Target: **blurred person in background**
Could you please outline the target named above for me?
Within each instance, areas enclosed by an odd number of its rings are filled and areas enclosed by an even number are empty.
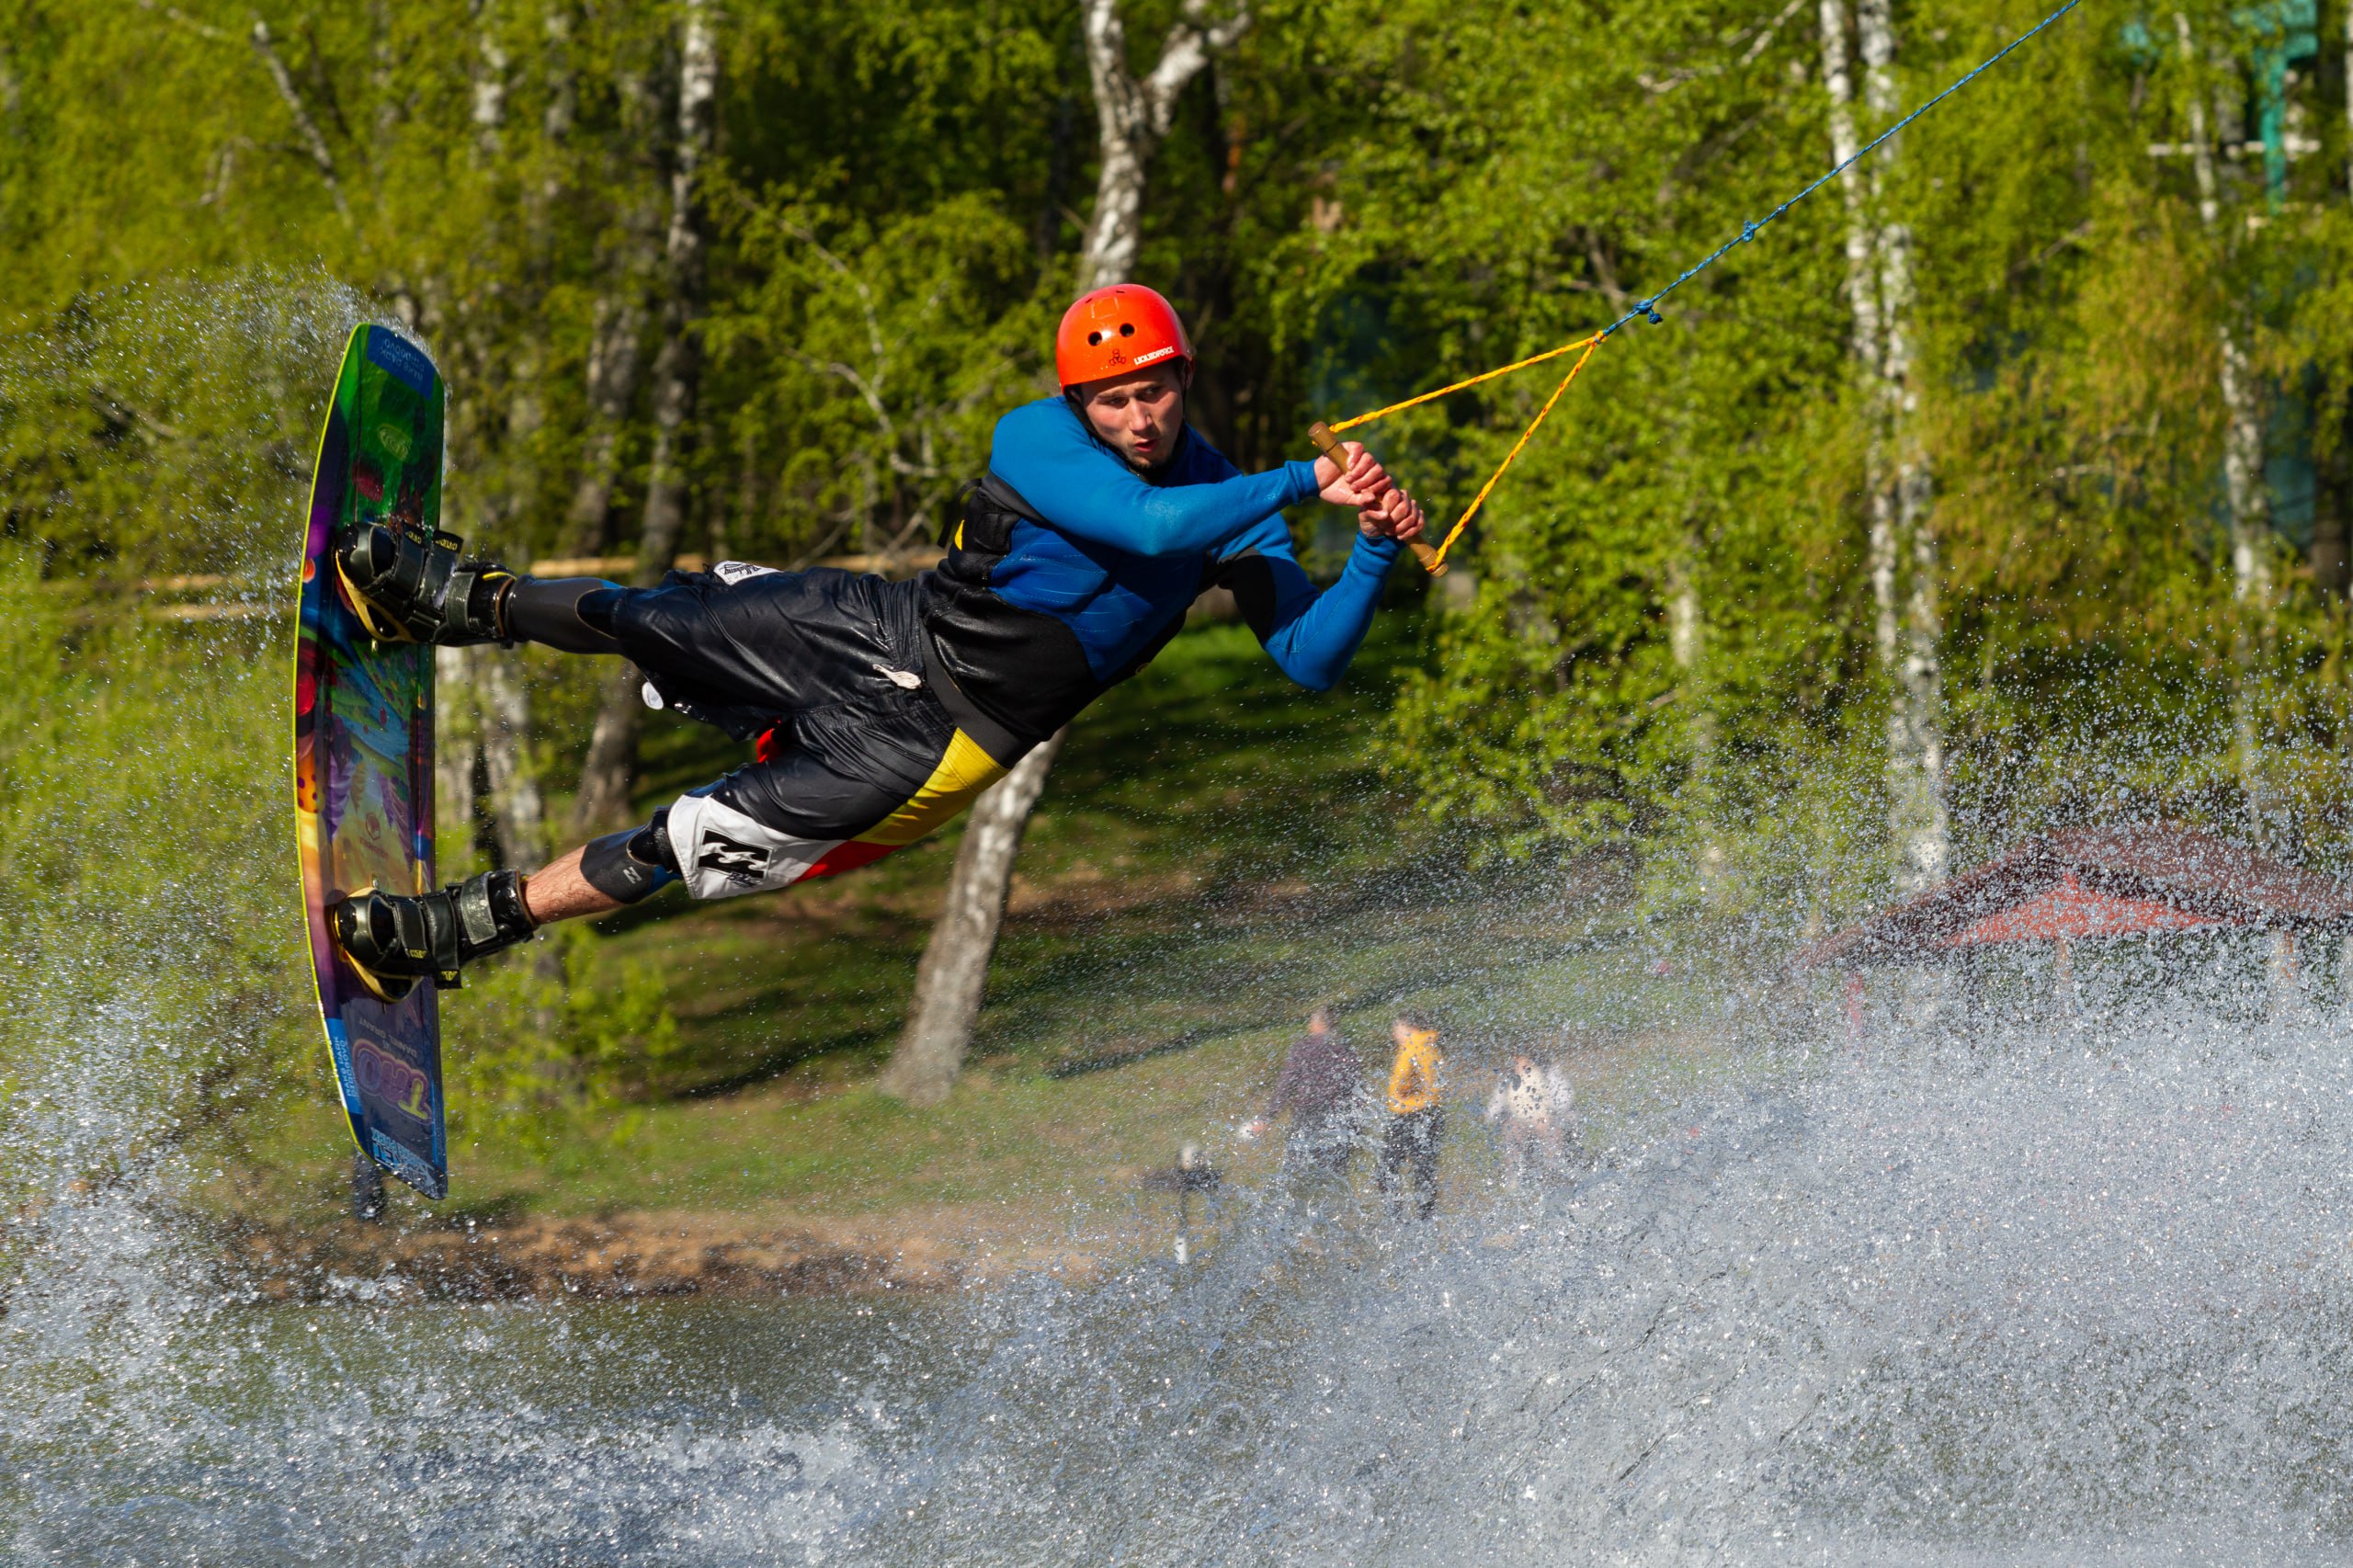
[[[1436,1029],[1417,1014],[1398,1015],[1391,1028],[1394,1051],[1386,1096],[1390,1115],[1378,1170],[1381,1191],[1400,1206],[1419,1187],[1418,1216],[1426,1221],[1433,1215],[1437,1200],[1438,1152],[1443,1131],[1443,1107],[1439,1097],[1442,1060]]]
[[[1574,1105],[1574,1092],[1561,1070],[1552,1064],[1540,1067],[1531,1057],[1518,1054],[1500,1078],[1485,1107],[1485,1119],[1496,1125],[1507,1185],[1518,1188],[1532,1170],[1540,1180],[1554,1176],[1563,1166]]]
[[[1276,1117],[1288,1113],[1292,1119],[1284,1158],[1284,1172],[1294,1176],[1337,1178],[1345,1172],[1361,1120],[1364,1062],[1358,1052],[1333,1028],[1328,1008],[1319,1006],[1311,1013],[1305,1033],[1291,1046],[1279,1074],[1266,1111],[1240,1130],[1245,1141],[1266,1134]]]

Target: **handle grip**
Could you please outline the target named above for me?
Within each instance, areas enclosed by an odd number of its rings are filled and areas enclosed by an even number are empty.
[[[1321,454],[1329,458],[1345,472],[1349,460],[1342,441],[1325,422],[1318,421],[1312,425],[1308,433],[1311,442]],[[1443,575],[1448,570],[1447,564],[1438,558],[1438,551],[1424,540],[1417,538],[1405,543],[1423,568],[1432,576]]]

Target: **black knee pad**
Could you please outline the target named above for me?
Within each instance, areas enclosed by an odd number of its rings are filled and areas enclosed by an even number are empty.
[[[667,808],[663,809],[643,827],[608,835],[592,841],[582,853],[581,869],[584,879],[600,892],[626,905],[639,903],[681,877],[667,831]]]
[[[576,653],[620,653],[621,645],[609,634],[609,612],[596,617],[595,622],[584,616],[584,602],[601,593],[617,593],[615,585],[604,579],[589,577],[540,579],[526,577],[513,584],[504,607],[506,635]]]

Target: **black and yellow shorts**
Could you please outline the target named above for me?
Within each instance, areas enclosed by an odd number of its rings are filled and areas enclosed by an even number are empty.
[[[921,585],[824,568],[796,573],[725,562],[709,573],[672,573],[654,589],[602,588],[579,602],[580,619],[611,637],[647,676],[648,701],[712,723],[756,745],[756,760],[666,807],[666,834],[690,894],[711,899],[778,888],[866,865],[949,822],[1027,749],[966,710],[926,657]]]

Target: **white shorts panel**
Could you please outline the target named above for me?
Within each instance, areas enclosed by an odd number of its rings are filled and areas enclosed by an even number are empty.
[[[809,841],[784,835],[708,796],[687,795],[669,807],[666,829],[688,893],[699,899],[718,899],[786,887],[798,881],[843,841]]]

